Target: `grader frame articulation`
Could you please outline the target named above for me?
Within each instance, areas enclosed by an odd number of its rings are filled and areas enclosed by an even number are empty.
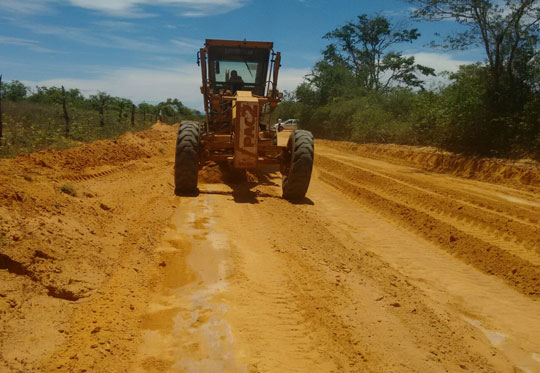
[[[277,90],[277,84],[281,59],[281,54],[273,52],[273,43],[267,42],[221,40],[207,39],[205,45],[198,53],[197,63],[201,66],[202,80],[201,92],[204,98],[204,105],[206,120],[204,124],[188,121],[182,122],[179,127],[176,149],[175,168],[175,185],[177,194],[191,194],[197,191],[197,179],[198,169],[210,161],[238,170],[255,169],[265,164],[278,165],[283,176],[283,196],[288,199],[299,199],[304,197],[309,185],[313,163],[314,150],[312,133],[298,129],[291,133],[287,146],[277,146],[277,129],[272,128],[272,114],[284,95]]]

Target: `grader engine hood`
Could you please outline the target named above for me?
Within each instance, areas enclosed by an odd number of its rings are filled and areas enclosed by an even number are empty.
[[[248,91],[238,91],[233,102],[234,144],[235,151],[233,158],[233,163],[234,167],[243,169],[250,168],[256,168],[258,159],[258,146],[259,130],[258,126],[259,120],[259,100]]]

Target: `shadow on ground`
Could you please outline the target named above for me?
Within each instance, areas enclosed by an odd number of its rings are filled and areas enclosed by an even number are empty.
[[[235,170],[224,166],[219,168],[221,168],[223,183],[230,187],[232,191],[214,190],[209,190],[199,191],[203,194],[230,195],[236,203],[241,203],[258,204],[264,198],[282,199],[280,191],[281,183],[277,183],[281,177],[275,168],[267,168],[252,170],[248,172],[241,170]],[[259,185],[276,187],[279,188],[279,194],[271,194],[255,189]],[[304,198],[300,200],[288,201],[292,204],[299,205],[314,205],[314,202],[308,198]]]

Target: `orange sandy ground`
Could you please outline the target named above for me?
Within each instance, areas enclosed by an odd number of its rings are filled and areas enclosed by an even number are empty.
[[[540,371],[540,171],[537,163],[469,159],[429,149],[386,145],[361,145],[323,141],[316,142],[316,165],[307,198],[296,205],[281,199],[280,174],[269,170],[249,173],[246,181],[230,180],[215,166],[208,166],[200,172],[200,196],[174,197],[172,173],[176,126],[157,124],[149,131],[124,135],[116,141],[101,141],[65,151],[45,151],[0,161],[0,371],[248,371],[252,372],[437,371]]]

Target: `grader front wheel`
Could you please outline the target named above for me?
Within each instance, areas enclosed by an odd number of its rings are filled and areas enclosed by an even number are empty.
[[[199,124],[195,122],[183,121],[179,127],[176,145],[175,164],[174,170],[175,182],[175,194],[180,195],[187,195],[197,193],[199,147],[200,139]]]
[[[314,156],[314,145],[313,136],[310,131],[300,130],[296,130],[291,133],[287,146],[287,150],[284,164],[282,167],[283,180],[282,185],[284,198],[290,200],[298,200],[304,198],[309,186],[313,166]]]

